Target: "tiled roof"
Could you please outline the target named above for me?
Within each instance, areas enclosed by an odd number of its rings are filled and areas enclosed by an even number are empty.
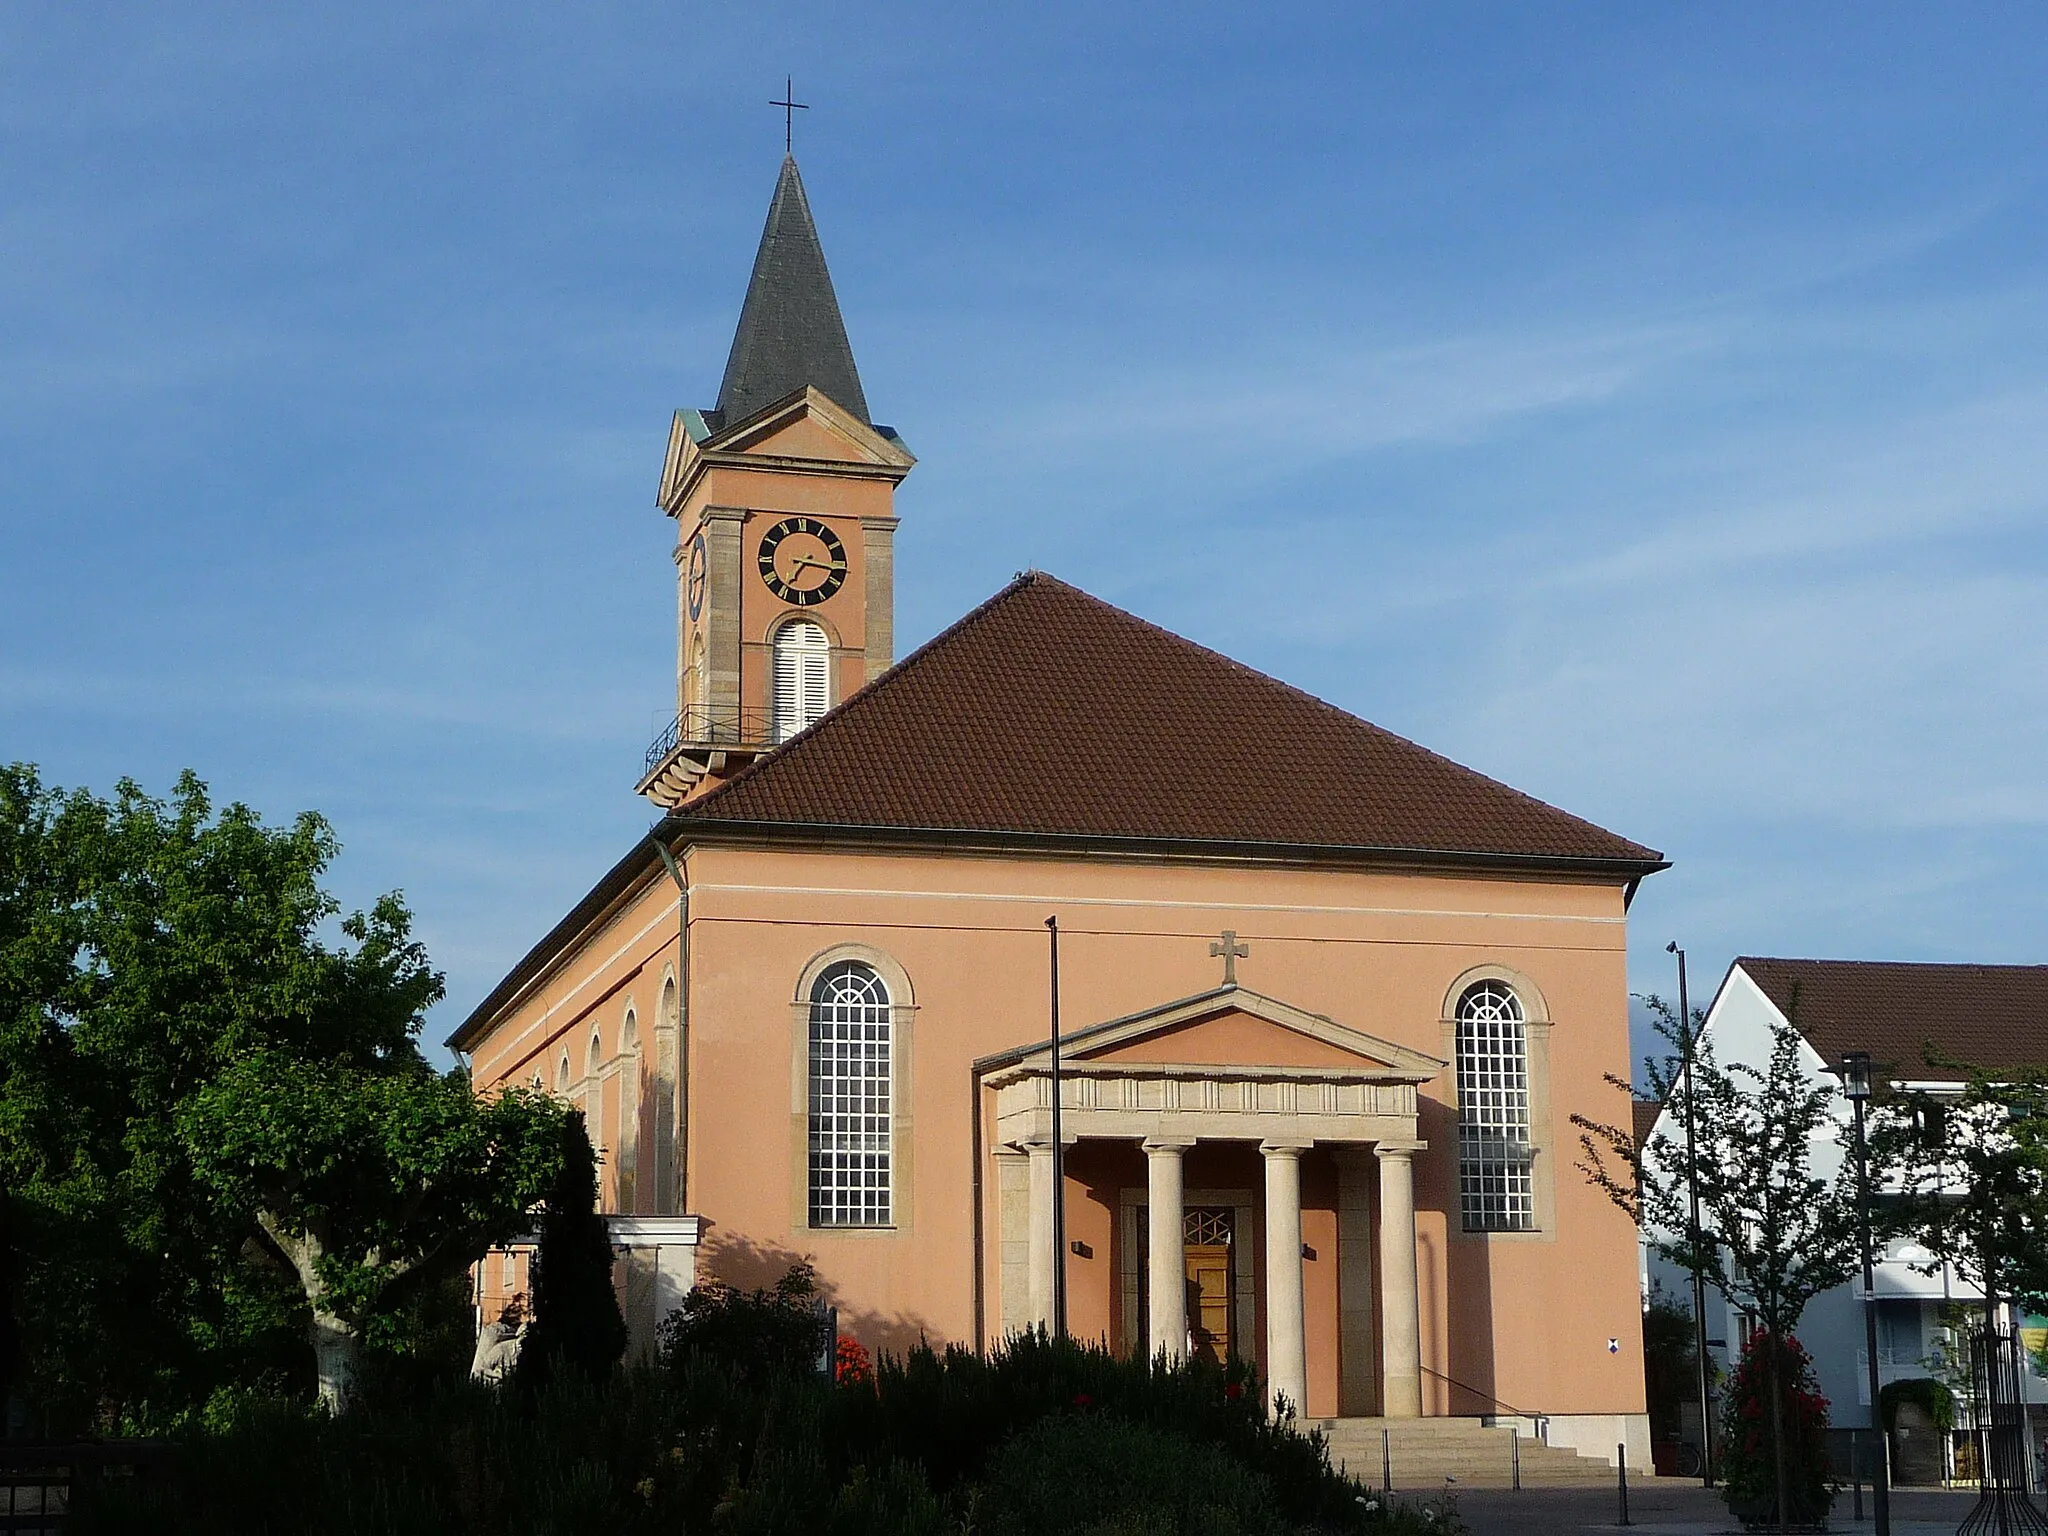
[[[1743,957],[1734,961],[1827,1061],[1834,1063],[1851,1050],[1869,1051],[1880,1069],[1896,1069],[1900,1076],[1940,1081],[1954,1076],[1951,1069],[1930,1067],[1926,1058],[1930,1043],[1939,1058],[1982,1067],[2048,1066],[2048,966],[1933,964]]]
[[[711,822],[991,833],[1089,839],[1270,846],[1481,857],[1642,873],[1661,865],[1658,853],[1510,788],[1041,573],[1027,573],[800,735],[680,812],[676,829]]]
[[[1631,1100],[1631,1128],[1636,1145],[1639,1149],[1645,1144],[1662,1112],[1663,1106],[1661,1101],[1637,1097]]]
[[[713,415],[721,425],[730,425],[810,385],[866,423],[869,413],[823,252],[795,160],[786,156],[769,211]]]

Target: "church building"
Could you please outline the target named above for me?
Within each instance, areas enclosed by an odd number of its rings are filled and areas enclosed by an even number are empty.
[[[638,784],[661,818],[515,966],[452,1036],[479,1086],[539,1084],[583,1108],[602,1153],[602,1199],[620,1255],[622,1297],[640,1346],[697,1279],[762,1285],[807,1258],[847,1332],[879,1351],[955,1342],[981,1348],[1052,1318],[1062,1277],[1068,1331],[1116,1350],[1243,1356],[1304,1417],[1544,1421],[1550,1443],[1648,1463],[1635,1229],[1574,1167],[1573,1111],[1611,1120],[1628,1067],[1625,916],[1639,881],[1666,866],[1656,852],[1483,776],[1043,573],[1027,571],[910,655],[897,658],[893,622],[895,492],[916,462],[897,432],[872,420],[795,161],[784,160],[715,407],[677,413],[660,481],[659,508],[676,522],[676,720],[648,752]],[[503,1252],[483,1265],[486,1306],[523,1285],[522,1256]],[[1059,1062],[1052,1058],[1049,918],[1057,921]]]

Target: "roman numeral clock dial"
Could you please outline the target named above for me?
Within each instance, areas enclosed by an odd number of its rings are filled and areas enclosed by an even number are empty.
[[[800,607],[823,602],[839,590],[848,574],[845,547],[828,525],[809,517],[795,516],[779,520],[764,533],[758,550],[758,565],[762,579],[773,594],[781,600]]]

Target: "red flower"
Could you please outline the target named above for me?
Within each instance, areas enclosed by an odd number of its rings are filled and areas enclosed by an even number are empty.
[[[1077,1393],[1072,1400],[1072,1405],[1078,1409],[1086,1409],[1092,1405],[1092,1399],[1088,1393]]]
[[[1244,1394],[1243,1384],[1233,1381],[1226,1384],[1224,1391],[1227,1400],[1234,1402],[1241,1400]]]
[[[855,1337],[841,1334],[836,1340],[834,1380],[841,1385],[871,1385],[873,1381],[872,1361],[868,1352]]]

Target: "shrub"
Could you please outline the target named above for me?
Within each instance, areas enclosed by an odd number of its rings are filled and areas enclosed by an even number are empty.
[[[1779,1459],[1774,1436],[1783,1427],[1784,1515],[1794,1525],[1814,1525],[1824,1520],[1833,1501],[1826,1470],[1827,1401],[1820,1393],[1810,1357],[1796,1338],[1758,1331],[1746,1345],[1724,1398],[1722,1444],[1724,1497],[1732,1514],[1750,1525],[1775,1520]],[[1779,1412],[1774,1416],[1771,1405],[1772,1345],[1775,1340]]]
[[[1288,1530],[1270,1483],[1219,1448],[1151,1427],[1084,1410],[1046,1418],[1008,1441],[993,1459],[985,1497],[993,1536],[1058,1536],[1087,1532],[1206,1536],[1284,1536]]]
[[[659,1329],[660,1355],[671,1371],[693,1362],[711,1362],[728,1368],[743,1380],[758,1375],[783,1379],[817,1373],[824,1333],[814,1269],[806,1262],[792,1266],[772,1287],[744,1291],[716,1279],[696,1286],[686,1295],[683,1307],[664,1320]]]
[[[1922,1377],[1895,1380],[1884,1384],[1880,1391],[1881,1421],[1887,1429],[1893,1428],[1897,1410],[1902,1404],[1911,1403],[1923,1409],[1936,1429],[1946,1434],[1954,1428],[1956,1403],[1954,1392],[1938,1380]]]
[[[570,1370],[530,1393],[459,1382],[410,1401],[369,1400],[340,1420],[270,1399],[225,1399],[211,1426],[187,1434],[178,1481],[160,1489],[112,1479],[79,1491],[73,1536],[405,1536],[428,1532],[476,1536],[649,1536],[715,1529],[724,1536],[991,1536],[1063,1530],[1098,1536],[1210,1536],[1310,1531],[1323,1535],[1454,1530],[1447,1518],[1369,1504],[1366,1490],[1333,1470],[1322,1439],[1263,1419],[1256,1383],[1243,1367],[1150,1362],[1029,1333],[984,1357],[956,1348],[876,1361],[871,1379],[835,1381],[816,1372],[811,1277],[800,1271],[762,1292],[707,1288],[668,1327],[663,1361],[591,1381]]]

